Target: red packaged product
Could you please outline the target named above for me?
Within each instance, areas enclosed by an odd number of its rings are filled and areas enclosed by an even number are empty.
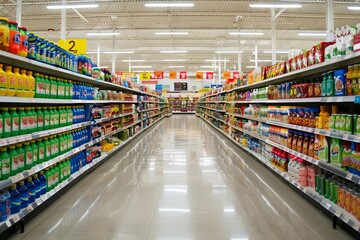
[[[280,63],[279,64],[279,75],[285,74],[286,72],[286,66],[285,68],[286,62],[282,62]]]
[[[285,64],[286,70],[286,72],[289,73],[291,72],[291,69],[292,59],[290,59],[286,61],[286,66]]]
[[[296,71],[297,69],[297,63],[296,58],[297,57],[291,59],[291,71]]]
[[[324,62],[324,51],[326,47],[332,45],[336,43],[334,42],[322,42],[318,43],[315,47],[314,45],[315,57],[315,63],[317,64],[323,62]]]
[[[302,69],[303,68],[302,61],[302,56],[300,53],[296,58],[296,70]]]
[[[311,66],[315,64],[315,61],[314,50],[312,47],[311,49],[307,50],[307,58],[308,66]]]
[[[302,68],[304,68],[308,67],[308,61],[307,52],[302,52],[301,55],[302,64]]]

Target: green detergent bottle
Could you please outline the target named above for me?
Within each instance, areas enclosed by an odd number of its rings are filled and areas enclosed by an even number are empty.
[[[37,130],[37,114],[35,108],[36,107],[32,107],[31,109],[33,122],[32,123],[33,128],[32,126],[32,132],[36,132]]]
[[[38,147],[36,143],[35,144],[35,140],[31,140],[30,143],[30,147],[32,148],[33,152],[33,166],[37,165],[39,163],[38,160]]]
[[[55,135],[54,137],[54,141],[55,145],[54,144],[55,148],[55,153],[56,157],[60,155],[59,153],[60,149],[60,142],[58,136],[59,135]]]
[[[18,109],[14,107],[12,107],[10,108],[11,122],[11,136],[18,136],[19,134],[19,116],[16,110]]]
[[[43,79],[45,83],[45,96],[43,97],[47,98],[51,98],[51,85],[50,80],[49,80],[47,75],[45,75],[44,74]]]
[[[2,108],[2,115],[4,120],[3,133],[3,137],[6,138],[10,137],[11,135],[11,125],[12,123],[11,116],[8,111],[10,109],[8,108]]]
[[[46,192],[49,192],[51,189],[52,183],[52,179],[51,172],[49,168],[47,168],[45,169],[46,183]]]
[[[60,124],[60,116],[59,111],[57,107],[54,107],[53,112],[54,110],[55,116],[54,128],[59,128]]]
[[[45,83],[42,78],[41,78],[39,73],[36,73],[34,74],[35,78],[35,98],[44,98],[45,96]]]
[[[37,131],[41,131],[44,130],[44,114],[41,110],[41,107],[36,107],[37,120],[37,124],[36,129]]]
[[[25,158],[25,170],[28,170],[32,168],[33,164],[33,151],[31,147],[30,146],[29,142],[25,142],[24,144]]]
[[[50,79],[51,90],[51,94],[50,98],[56,99],[58,94],[58,84],[56,80],[52,77],[48,78]]]
[[[18,172],[23,172],[25,168],[25,152],[22,146],[22,144],[16,144],[16,149],[15,147],[17,154],[18,152]]]
[[[38,148],[38,154],[37,152],[38,160],[38,164],[40,164],[45,161],[45,147],[42,139],[37,139],[36,142],[36,144]]]
[[[73,114],[71,106],[67,106],[67,123],[68,127],[70,125],[72,125],[73,121]]]
[[[57,99],[65,99],[65,87],[64,83],[62,79],[58,78],[57,80],[58,84],[58,92]]]
[[[2,115],[0,112],[0,138],[4,137],[3,136],[4,128],[4,120]]]
[[[11,165],[10,155],[7,152],[7,148],[5,147],[1,147],[3,148],[0,148],[1,168],[1,180],[5,180],[9,178],[10,177]]]
[[[56,186],[58,186],[59,182],[59,174],[60,170],[58,164],[55,164],[54,169],[55,182],[53,186],[54,189]]]
[[[11,145],[8,150],[8,153],[10,157],[10,176],[14,176],[15,175],[18,173],[18,163],[19,161],[18,154],[15,149],[15,145]]]
[[[45,137],[43,142],[44,144],[45,152],[45,156],[44,160],[46,161],[49,161],[51,158],[51,144],[48,137]]]
[[[19,134],[22,135],[27,133],[28,125],[28,115],[25,113],[24,108],[25,107],[19,107],[19,109],[18,107],[19,111],[18,115],[19,113],[20,123],[19,130]]]
[[[50,129],[50,114],[47,107],[43,107],[43,112],[42,110],[44,118],[44,121],[43,125],[44,123],[43,129],[46,130]]]

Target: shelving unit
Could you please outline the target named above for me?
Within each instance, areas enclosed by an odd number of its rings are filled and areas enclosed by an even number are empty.
[[[173,113],[195,113],[196,104],[196,100],[197,102],[198,98],[194,97],[191,99],[188,97],[171,97],[169,98],[168,99],[170,105],[171,105]]]

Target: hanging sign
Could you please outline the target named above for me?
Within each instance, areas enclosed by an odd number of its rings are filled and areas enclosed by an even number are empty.
[[[233,79],[238,79],[240,75],[240,73],[238,72],[233,72]]]
[[[180,74],[180,79],[185,80],[183,79],[187,79],[187,72],[185,71],[181,71]]]
[[[58,43],[59,46],[72,53],[78,55],[82,54],[86,54],[86,47],[87,43],[86,39],[67,39],[65,40],[59,40]]]
[[[132,72],[122,72],[121,78],[123,79],[121,80],[128,80],[128,81],[132,79],[133,77],[134,79],[135,74]]]
[[[206,79],[211,80],[214,78],[214,73],[212,72],[207,72],[206,75]]]
[[[155,71],[154,74],[153,79],[164,79],[164,72],[160,71]]]
[[[141,81],[147,81],[151,80],[151,76],[149,72],[141,72],[140,74],[139,72],[139,77]]]
[[[203,80],[203,72],[196,72],[196,80]]]
[[[177,72],[170,72],[169,78],[172,79],[177,79]]]
[[[230,72],[223,72],[223,79],[229,79],[231,77],[230,74],[231,76]]]

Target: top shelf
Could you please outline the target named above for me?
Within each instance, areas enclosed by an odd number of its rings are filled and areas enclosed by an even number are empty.
[[[51,75],[57,77],[64,78],[75,81],[92,84],[102,89],[113,90],[117,90],[144,95],[147,95],[155,97],[160,98],[159,96],[129,88],[112,83],[103,81],[98,81],[91,77],[79,74],[68,70],[53,66],[48,64],[33,60],[13,54],[0,50],[0,62],[5,65],[9,65],[14,66],[21,68],[30,70],[34,72],[38,72]]]

